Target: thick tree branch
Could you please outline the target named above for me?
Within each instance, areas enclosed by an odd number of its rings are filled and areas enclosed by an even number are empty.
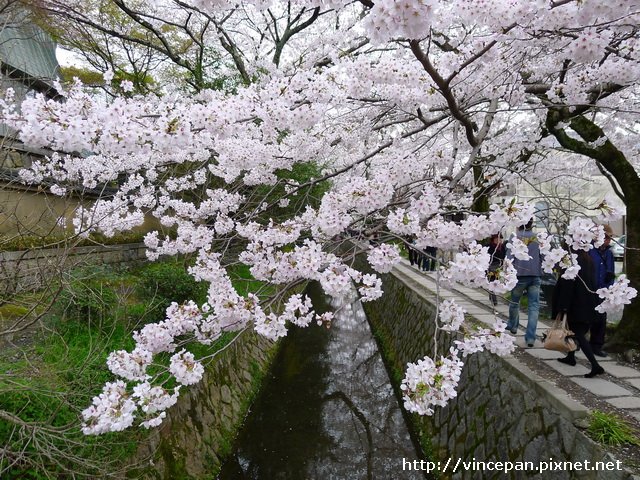
[[[598,169],[601,173],[609,182],[616,195],[626,204],[626,198],[620,190],[618,185],[614,177],[604,168],[600,162],[596,161],[596,165]]]
[[[275,65],[279,65],[283,49],[288,41],[295,35],[311,25],[316,21],[320,14],[320,7],[314,8],[310,17],[302,23],[295,25],[301,17],[305,10],[304,7],[297,15],[287,26],[281,37],[277,42],[273,58],[273,62]]]
[[[548,130],[564,148],[596,160],[617,180],[624,197],[628,199],[637,198],[640,194],[640,178],[632,165],[626,158],[623,152],[616,148],[606,136],[602,129],[592,121],[581,115],[571,118],[566,109],[549,109],[545,123]],[[559,124],[568,120],[571,128],[580,136],[582,140],[577,139],[569,136]]]
[[[478,146],[478,141],[474,134],[475,128],[473,122],[466,113],[461,110],[449,85],[446,80],[442,77],[432,64],[427,56],[421,49],[419,41],[415,40],[409,42],[411,50],[416,58],[422,65],[425,70],[430,76],[437,86],[445,99],[453,117],[461,123],[464,128],[468,143],[473,147]]]
[[[245,85],[251,84],[251,78],[246,69],[245,63],[242,57],[242,54],[229,34],[222,26],[223,25],[214,21],[214,24],[219,34],[220,45],[230,54],[235,65]]]
[[[470,153],[467,162],[454,177],[450,184],[451,189],[455,188],[457,185],[472,168],[476,163],[477,158],[480,153],[480,149],[481,145],[489,131],[497,110],[498,102],[498,98],[492,99],[487,112],[485,116],[482,128],[480,130],[476,139],[476,143],[473,147]]]
[[[82,13],[66,5],[62,5],[55,2],[45,4],[41,9],[51,15],[60,17],[64,19],[69,19],[73,21],[102,33],[109,37],[115,38],[152,49],[164,55],[177,65],[184,68],[192,73],[192,66],[175,52],[173,50],[165,37],[159,38],[160,44],[154,42],[148,39],[133,35],[128,35],[98,23],[90,19]],[[143,28],[144,25],[138,22]],[[137,21],[134,17],[132,20]]]
[[[185,68],[189,68],[188,63],[181,59],[173,50],[167,38],[154,26],[143,18],[136,12],[126,6],[122,0],[113,0],[114,4],[116,5],[134,21],[152,33],[160,41],[164,48],[164,51],[171,60],[180,65],[184,66]]]

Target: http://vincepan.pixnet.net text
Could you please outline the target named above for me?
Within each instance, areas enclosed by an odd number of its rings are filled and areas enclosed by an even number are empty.
[[[595,461],[591,460],[573,461],[549,459],[536,462],[530,461],[482,461],[474,459],[468,460],[450,457],[442,461],[411,460],[402,459],[402,471],[420,471],[430,473],[454,473],[463,471],[490,472],[526,472],[539,473],[559,471],[585,472],[590,471],[619,471],[623,469],[621,461]]]

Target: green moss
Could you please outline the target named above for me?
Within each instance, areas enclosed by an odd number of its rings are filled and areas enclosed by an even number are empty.
[[[241,392],[233,391],[232,396],[240,399],[236,424],[222,426],[214,433],[206,431],[212,426],[196,425],[202,432],[202,442],[211,447],[211,454],[205,454],[204,460],[207,464],[207,476],[197,478],[216,478],[225,459],[233,452],[235,439],[247,411],[259,393],[271,363],[279,347],[279,343],[275,343],[267,350],[265,362],[252,359],[248,366],[251,377],[250,385],[244,385]],[[253,279],[247,266],[237,264],[229,273],[235,288],[244,295],[250,292],[259,292],[264,293],[264,284]],[[171,440],[162,440],[163,446],[159,453],[165,463],[170,464],[165,470],[165,478],[187,478],[184,462],[172,459],[174,455],[186,456],[187,453],[170,448]],[[197,357],[202,357],[224,348],[240,334],[230,332],[223,334],[212,346],[206,346],[195,343],[187,347]],[[251,337],[243,347],[242,351],[246,353],[255,351],[255,341]],[[220,357],[213,360],[227,362],[231,360],[228,350]],[[195,422],[199,415],[194,410],[190,414],[190,419]],[[250,331],[243,334],[255,336],[256,334]],[[244,341],[241,337],[238,341]],[[297,290],[305,288],[302,286]]]
[[[393,382],[398,385],[402,382],[403,374],[398,360],[393,349],[391,340],[388,334],[382,332],[381,330],[376,329],[372,331],[376,341],[388,367],[388,370],[391,375]]]
[[[256,360],[251,360],[249,364],[249,369],[252,379],[248,392],[242,399],[240,405],[240,413],[238,422],[229,429],[222,430],[222,437],[216,454],[222,460],[219,466],[211,471],[214,479],[217,476],[223,463],[234,450],[235,439],[238,432],[242,425],[242,420],[259,393],[271,366],[274,358],[280,346],[280,342],[275,342],[272,347],[267,350],[267,357],[263,366]]]
[[[105,365],[106,357],[110,351],[122,348],[131,348],[132,342],[129,332],[116,323],[95,327],[90,323],[56,317],[48,319],[48,326],[54,333],[40,338],[24,351],[22,359],[18,361],[8,355],[0,359],[0,370],[11,374],[0,378],[0,409],[13,413],[25,422],[62,429],[60,433],[50,438],[52,445],[48,448],[58,450],[63,458],[57,458],[61,463],[51,463],[47,457],[51,452],[38,450],[33,443],[28,430],[22,430],[17,434],[8,422],[0,423],[0,443],[13,450],[24,449],[32,459],[39,457],[47,471],[42,472],[27,464],[14,467],[6,478],[56,478],[62,476],[67,468],[97,475],[101,469],[93,470],[87,466],[78,465],[62,460],[76,455],[85,460],[124,460],[133,454],[143,432],[116,433],[95,437],[86,437],[80,432],[78,422],[79,412],[89,404],[91,395],[100,391],[104,381],[113,380]]]
[[[424,425],[426,420],[417,414],[411,414],[410,418],[418,437],[418,442],[422,451],[426,459],[435,459],[440,458],[433,446],[431,429]],[[438,472],[432,472],[433,478],[436,479],[440,478]]]
[[[227,429],[222,429],[222,436],[218,444],[218,450],[217,452],[220,458],[225,458],[229,456],[233,451],[233,441],[235,436],[235,432]]]
[[[391,333],[386,330],[377,317],[376,312],[381,310],[378,308],[367,308],[367,314],[373,335],[376,340],[379,349],[392,382],[394,390],[399,400],[402,396],[399,388],[404,376],[403,365],[401,364],[393,347],[393,343]],[[433,459],[438,457],[434,450],[431,438],[432,435],[429,420],[422,417],[416,414],[408,414],[403,410],[408,421],[413,437],[417,443],[425,459]],[[437,475],[433,478],[438,478]]]
[[[163,478],[190,478],[185,474],[186,470],[186,461],[187,455],[185,450],[177,448],[172,442],[161,442],[158,453],[163,458],[165,467],[164,471]]]
[[[10,303],[0,306],[0,319],[6,319],[17,318],[21,317],[25,315],[29,312],[29,309],[24,306]]]

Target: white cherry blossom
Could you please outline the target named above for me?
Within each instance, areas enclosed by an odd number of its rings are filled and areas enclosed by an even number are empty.
[[[190,385],[200,381],[204,372],[204,367],[200,363],[196,361],[192,353],[182,350],[171,357],[169,371],[175,377],[177,381],[184,385]]]

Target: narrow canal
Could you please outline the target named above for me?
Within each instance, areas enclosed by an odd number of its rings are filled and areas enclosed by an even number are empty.
[[[292,328],[286,337],[262,392],[252,407],[230,459],[223,467],[218,480],[260,479],[266,480],[424,479],[418,472],[403,471],[403,461],[412,462],[420,458],[412,441],[380,354],[359,302],[353,302],[345,307],[329,329],[312,325],[305,329]],[[316,306],[322,304],[321,292],[316,287],[310,293]]]

